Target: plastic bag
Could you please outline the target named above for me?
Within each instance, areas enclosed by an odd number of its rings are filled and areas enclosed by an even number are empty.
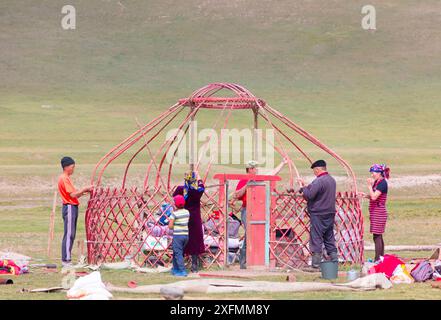
[[[392,275],[390,279],[391,283],[398,284],[405,283],[409,284],[414,282],[414,280],[412,277],[404,264],[402,264],[397,266]]]
[[[94,300],[108,300],[112,298],[112,294],[107,290],[103,282],[102,282],[100,273],[96,271],[89,274],[76,280],[72,288],[68,290],[67,295],[69,299]]]
[[[437,281],[441,281],[441,262],[440,260],[436,260],[434,266],[434,272],[432,276],[433,279]]]

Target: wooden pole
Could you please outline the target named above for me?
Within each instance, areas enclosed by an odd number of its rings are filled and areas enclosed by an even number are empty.
[[[196,149],[195,143],[196,139],[195,124],[195,118],[193,113],[194,109],[192,106],[190,113],[191,112],[192,114],[190,119],[189,138],[190,152],[189,156],[190,170],[192,172],[194,172],[195,162],[195,147]]]
[[[258,113],[257,109],[253,109],[254,117],[254,121],[253,140],[253,159],[254,161],[258,161],[258,120]]]
[[[52,212],[51,210],[49,225],[48,243],[47,250],[47,255],[50,260],[51,256],[51,244],[54,238],[55,217],[56,206],[57,198],[57,190],[54,191],[53,201]],[[55,185],[54,179],[52,179],[52,184]]]
[[[229,241],[228,234],[228,228],[229,208],[229,194],[228,196],[229,190],[229,180],[225,180],[225,194],[224,215],[224,240],[224,267],[227,268],[229,264],[228,261],[229,254],[229,250],[228,239]]]

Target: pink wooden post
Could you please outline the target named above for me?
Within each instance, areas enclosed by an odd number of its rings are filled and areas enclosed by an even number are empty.
[[[275,187],[276,182],[282,179],[278,176],[242,174],[217,174],[213,177],[219,180],[220,184],[224,184],[228,180],[240,180],[245,179],[249,181],[250,188],[247,191],[247,225],[245,226],[247,234],[247,267],[262,267],[269,266],[269,242],[271,238],[269,230],[271,221],[270,217],[271,207],[274,202],[270,193]],[[223,207],[222,213],[225,213],[224,220],[229,211],[224,207],[225,195],[222,191],[219,194],[219,207]],[[266,187],[269,181],[270,187]],[[233,190],[229,190],[230,194]],[[220,190],[223,190],[222,186]]]

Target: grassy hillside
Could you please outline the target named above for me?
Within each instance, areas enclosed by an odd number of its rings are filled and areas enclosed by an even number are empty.
[[[0,143],[0,199],[19,198],[24,192],[29,199],[51,199],[52,176],[59,173],[59,158],[68,153],[78,161],[77,184],[86,183],[95,163],[112,147],[137,129],[136,119],[144,124],[183,97],[209,82],[232,81],[243,85],[309,131],[348,160],[360,178],[363,188],[368,166],[374,162],[387,162],[392,168],[393,176],[437,174],[441,171],[441,66],[440,1],[372,1],[377,10],[377,31],[365,31],[360,27],[362,1],[213,1],[191,0],[184,2],[107,0],[71,1],[77,11],[77,30],[64,31],[60,26],[62,1],[38,1],[31,6],[24,0],[0,2]],[[394,197],[433,197],[439,194],[440,186],[410,184],[407,188],[391,189]],[[248,111],[236,111],[230,126],[243,126],[252,121]],[[216,119],[210,112],[204,112],[199,119],[202,126],[211,127]],[[307,166],[300,162],[299,169],[309,173]],[[134,166],[142,174],[145,166]]]
[[[440,1],[429,0],[424,2],[396,0],[372,1],[377,10],[377,31],[363,31],[360,26],[362,1],[212,1],[85,1],[70,1],[77,9],[77,29],[66,31],[60,27],[62,1],[40,1],[29,5],[25,0],[11,1],[0,2],[0,146],[2,171],[12,170],[10,166],[30,164],[50,167],[65,152],[75,155],[82,164],[94,164],[104,152],[136,129],[135,114],[141,122],[147,122],[177,100],[209,82],[226,81],[240,83],[284,113],[346,157],[361,174],[372,161],[390,162],[396,173],[420,172],[425,173],[441,170],[441,131],[438,126],[441,115],[441,35],[439,31]],[[237,123],[248,116],[242,113],[236,119]]]

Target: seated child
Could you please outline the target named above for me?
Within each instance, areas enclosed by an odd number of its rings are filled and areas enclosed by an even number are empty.
[[[158,222],[161,226],[165,226],[169,224],[169,218],[173,211],[172,205],[168,203],[163,203],[161,206],[159,213],[159,215],[160,217]]]
[[[171,271],[172,275],[183,277],[187,276],[187,272],[185,268],[184,257],[184,249],[188,241],[188,224],[190,215],[188,210],[184,209],[185,202],[185,198],[181,195],[177,195],[173,198],[175,204],[176,210],[170,215],[169,220],[169,227],[173,232],[172,251],[173,249],[173,267]]]

